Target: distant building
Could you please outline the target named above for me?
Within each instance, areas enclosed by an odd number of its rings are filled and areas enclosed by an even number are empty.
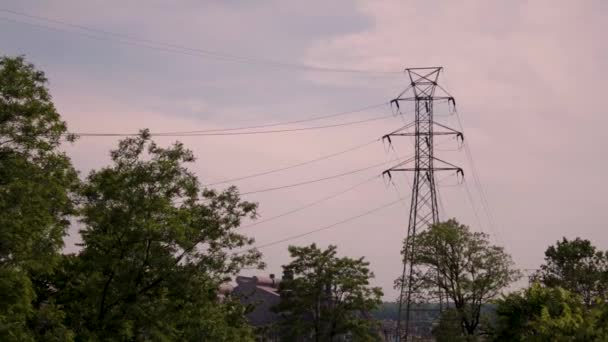
[[[280,330],[278,324],[281,317],[271,309],[280,303],[281,298],[279,292],[279,287],[280,281],[272,274],[269,276],[251,276],[253,277],[239,276],[236,277],[236,286],[229,284],[221,285],[219,293],[220,299],[229,296],[236,299],[239,299],[242,304],[249,306],[251,310],[246,315],[249,322],[255,329],[260,341],[269,342],[280,341]],[[394,322],[390,321],[385,321],[380,323],[375,329],[382,341],[396,341],[395,328]],[[348,334],[337,336],[333,341],[351,341],[352,337]],[[375,319],[368,313],[361,312],[359,315],[370,320]],[[311,341],[310,337],[301,336],[298,341]]]
[[[279,341],[279,336],[275,328],[280,316],[273,312],[272,307],[276,306],[280,301],[280,296],[278,290],[279,281],[272,274],[268,277],[255,276],[251,277],[239,276],[235,279],[237,284],[231,291],[232,296],[239,299],[243,304],[252,306],[252,310],[246,315],[251,325],[255,327],[259,335],[265,336],[265,341]]]

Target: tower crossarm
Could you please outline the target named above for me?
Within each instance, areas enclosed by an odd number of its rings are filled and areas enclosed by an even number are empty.
[[[438,158],[432,157],[433,160],[439,162],[443,164],[443,166],[421,167],[404,167],[404,166],[416,160],[411,158],[400,163],[382,172],[382,175],[391,176],[391,171],[430,171],[428,170],[437,171],[455,171],[462,176],[464,176],[464,172],[462,168]]]
[[[453,103],[454,99],[452,96],[410,96],[408,97],[400,97],[396,98],[391,101],[393,103],[401,101],[423,101],[427,100],[432,101],[447,100]]]
[[[410,128],[415,127],[416,123],[415,122],[411,122],[396,130],[381,137],[383,141],[388,141],[390,145],[392,142],[391,137],[396,136],[417,136],[444,135],[454,135],[462,141],[464,141],[464,136],[462,132],[456,130],[442,124],[432,121],[433,125],[441,128],[445,131],[438,131],[432,130],[420,131],[420,130],[413,132],[408,131]]]
[[[383,174],[390,174],[390,172],[395,171],[427,171],[430,169],[426,168],[418,168],[412,167],[414,168],[399,168],[389,169],[384,171]],[[432,171],[456,171],[460,173],[464,172],[461,168],[453,167],[436,167],[432,169],[434,170]]]

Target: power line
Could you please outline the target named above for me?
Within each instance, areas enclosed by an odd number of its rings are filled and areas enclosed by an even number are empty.
[[[310,184],[328,180],[337,178],[357,173],[384,165],[393,161],[386,161],[384,162],[365,167],[334,175],[301,182],[297,183],[289,184],[281,186],[267,188],[246,192],[240,194],[242,195],[248,195],[252,194],[268,192],[273,191]]]
[[[392,183],[393,189],[394,189],[396,193],[398,198],[401,200],[405,207],[406,208],[408,208],[409,207],[407,203],[407,202],[403,201],[405,200],[405,197],[402,196],[400,191],[398,189],[394,181],[395,180],[390,180],[391,185]]]
[[[211,186],[228,183],[239,181],[241,180],[253,178],[278,172],[287,170],[306,165],[319,161],[327,159],[363,148],[368,146],[380,140],[378,138],[373,140],[353,147],[337,152],[302,162],[288,166],[257,173],[218,181],[211,183],[203,185],[206,186]]]
[[[211,186],[223,184],[257,177],[274,173],[302,166],[330,158],[360,149],[380,140],[381,139],[376,139],[360,145],[355,146],[351,148],[327,155],[323,156],[310,160],[285,167],[281,168],[274,169],[266,171],[245,176],[237,177],[214,182],[212,183],[205,184],[205,186]],[[261,125],[256,127],[262,127]]]
[[[328,225],[312,230],[299,234],[290,236],[282,239],[259,245],[253,247],[249,249],[237,252],[235,254],[240,254],[250,250],[263,248],[293,240],[309,235],[322,231],[330,229],[337,226],[354,220],[371,214],[394,205],[402,201],[400,197],[398,200],[388,203],[365,212],[355,216],[350,217],[332,224]]]
[[[472,210],[478,226],[481,231],[483,232],[483,227],[476,208],[471,192],[469,188],[468,183],[464,177],[463,182],[465,186],[466,193],[472,208]]]
[[[123,44],[130,45],[167,52],[187,55],[220,61],[245,64],[260,65],[269,67],[315,71],[339,73],[354,73],[388,75],[396,75],[402,73],[395,71],[352,69],[344,68],[322,67],[299,63],[282,62],[263,58],[257,58],[242,56],[215,51],[207,49],[194,48],[186,46],[158,41],[107,31],[56,19],[16,11],[8,9],[0,9],[0,11],[11,15],[63,26],[63,29],[51,26],[23,21],[7,18],[0,18],[1,20],[33,26],[48,30],[78,34],[90,38],[100,40],[114,41]],[[77,29],[71,30],[65,28]],[[93,35],[87,33],[93,33]]]
[[[341,127],[365,123],[392,118],[393,114],[384,116],[336,124],[315,126],[298,128],[284,129],[237,132],[216,132],[198,133],[176,132],[163,133],[163,132],[150,133],[151,136],[164,137],[212,136],[224,136],[247,135],[269,134],[274,133],[280,133],[313,130],[330,128]],[[108,132],[104,133],[82,132],[71,132],[69,134],[81,137],[126,137],[137,136],[141,133],[112,133]]]
[[[479,177],[476,166],[472,157],[472,154],[468,142],[464,142],[463,144],[465,152],[465,155],[471,167],[473,176],[474,184],[479,195],[482,209],[488,219],[489,226],[495,234],[499,242],[504,245],[503,239],[499,229],[497,228],[492,211],[487,200],[487,198]],[[464,130],[461,119],[459,113],[455,110],[457,121],[462,131]],[[465,181],[465,185],[467,184]]]
[[[476,189],[480,196],[482,207],[488,219],[490,226],[500,242],[500,243],[504,245],[504,242],[501,234],[495,223],[494,216],[487,200],[484,189],[480,181],[470,150],[468,144],[465,144],[465,153],[473,171],[473,175],[474,183]]]
[[[278,215],[272,216],[266,219],[260,220],[248,225],[243,226],[240,228],[249,228],[255,226],[272,221],[276,219],[290,215],[319,204],[328,200],[339,196],[343,194],[353,190],[376,179],[380,178],[380,175],[376,175],[356,184],[338,192],[332,194],[311,202],[302,206],[290,210]]]
[[[474,162],[468,141],[463,143],[466,157],[471,167],[475,187],[479,195],[482,209],[486,215],[491,229],[496,234],[500,244],[505,245],[500,232],[500,229],[496,229],[496,225],[494,220],[494,216],[490,207],[482,184]],[[457,123],[462,131],[464,131],[463,125],[459,113],[454,103],[453,113],[456,114]],[[472,204],[472,197],[465,178],[464,182]],[[445,91],[450,97],[451,95],[444,89],[441,90]],[[445,70],[443,70],[444,76],[445,79]],[[479,218],[477,218],[478,223],[479,225]]]
[[[337,113],[320,116],[314,116],[310,118],[266,124],[248,126],[244,126],[231,128],[213,129],[192,131],[170,132],[164,134],[193,134],[198,133],[219,132],[232,131],[250,129],[266,128],[271,127],[295,124],[320,120],[356,113],[362,112],[367,110],[381,107],[389,104],[385,102],[364,107]]]
[[[447,216],[446,210],[444,205],[439,187],[436,189],[437,195],[437,197],[440,211],[439,215],[443,218],[441,219],[446,220]]]

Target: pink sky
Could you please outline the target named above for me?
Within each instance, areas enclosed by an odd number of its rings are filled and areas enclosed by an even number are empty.
[[[496,223],[490,226],[474,191],[474,200],[483,225],[477,224],[463,187],[451,187],[455,180],[447,178],[440,189],[446,209],[444,214],[491,234],[493,242],[504,246],[521,268],[536,268],[542,261],[544,249],[562,236],[587,238],[603,249],[608,249],[605,170],[607,141],[604,90],[608,52],[606,41],[608,5],[605,1],[360,1],[254,2],[243,1],[209,2],[187,1],[176,5],[161,1],[63,1],[49,2],[8,0],[2,7],[133,36],[233,54],[316,66],[399,71],[405,67],[444,65],[443,83],[456,98],[464,129]],[[238,64],[158,51],[75,34],[73,29],[61,32],[0,20],[0,52],[11,55],[22,54],[47,72],[56,105],[74,132],[133,131],[146,127],[154,131],[192,130],[285,121],[344,111],[390,100],[406,85],[405,76],[331,73]],[[188,137],[181,140],[197,154],[198,162],[192,166],[204,183],[285,166],[361,144],[399,127],[400,117],[342,128],[273,135],[225,137]],[[407,224],[407,208],[403,204],[290,243],[297,244],[337,244],[341,254],[366,257],[389,298],[393,297],[392,282],[400,272],[400,248]],[[339,221],[396,199],[396,191],[379,180],[305,211],[246,230],[261,244]],[[378,143],[352,153],[288,171],[236,183],[243,192],[333,175],[395,158]],[[312,185],[245,197],[258,202],[263,219],[357,184],[382,170],[371,171]],[[116,138],[83,138],[66,149],[83,174],[109,163],[108,151],[116,144]],[[287,262],[287,244],[263,249],[269,272],[280,274],[280,265]],[[463,151],[447,151],[457,146],[445,143],[438,155],[464,167],[466,176],[472,173]],[[388,107],[321,122],[330,124],[391,113]],[[402,156],[412,153],[411,141],[396,142],[395,149]],[[401,176],[396,183],[402,194],[409,195],[408,184]],[[2,12],[0,17],[36,23]],[[441,119],[455,127],[455,116]],[[174,139],[160,138],[159,143],[170,143]]]

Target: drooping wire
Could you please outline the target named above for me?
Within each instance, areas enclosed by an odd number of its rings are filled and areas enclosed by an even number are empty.
[[[412,185],[410,181],[405,172],[398,172],[403,174],[403,178],[406,180],[409,189],[412,189]],[[394,160],[392,161],[395,161],[399,159],[399,157],[396,151],[392,146],[392,143],[390,146],[390,150],[391,150],[394,156]],[[400,192],[397,187],[395,182],[391,179],[391,182],[394,188],[397,193],[398,197],[402,197]],[[407,203],[405,203],[406,207],[408,206]]]
[[[402,196],[402,195],[393,179],[391,179],[390,182],[397,195],[398,198],[401,199],[402,202],[407,209],[409,209],[409,205],[408,204],[405,200],[406,200],[406,198]]]
[[[480,179],[469,145],[468,140],[462,144],[465,150],[465,155],[471,167],[475,187],[479,195],[482,208],[487,216],[490,227],[497,237],[498,242],[504,246],[505,246],[504,240],[502,238],[501,229],[497,229],[493,213],[490,206],[483,186]],[[453,111],[457,120],[457,124],[459,125],[461,132],[465,131],[458,111],[454,105]],[[444,89],[440,88],[447,94],[452,97],[452,95]],[[445,81],[445,70],[442,70]],[[466,180],[464,180],[466,186],[467,185]]]
[[[171,133],[155,132],[150,133],[151,136],[164,137],[186,137],[215,136],[254,135],[293,132],[322,129],[341,127],[365,123],[392,118],[392,115],[386,115],[367,119],[342,123],[327,125],[293,128],[270,130],[235,132],[218,132],[196,133],[170,132]],[[104,133],[82,132],[71,132],[70,135],[75,135],[79,137],[123,137],[138,136],[140,133],[109,133],[111,132]]]
[[[296,183],[273,187],[260,189],[241,193],[241,195],[248,195],[252,194],[268,192],[273,191],[310,184],[328,180],[338,178],[349,175],[357,173],[378,167],[389,163],[392,161],[386,161],[381,163],[376,164],[362,168],[353,170],[330,176],[315,179]]]
[[[336,113],[319,116],[314,116],[306,119],[302,119],[266,124],[257,125],[245,126],[230,128],[215,129],[201,130],[189,131],[167,132],[164,134],[191,134],[202,133],[217,132],[234,131],[250,129],[255,129],[289,125],[321,120],[331,118],[362,112],[368,110],[378,108],[389,104],[385,102],[386,103],[381,103],[350,110]]]
[[[436,195],[438,200],[439,208],[439,214],[440,220],[441,220],[445,221],[447,217],[447,213],[444,205],[439,187],[436,187],[435,192],[436,190]]]
[[[263,58],[257,58],[242,56],[215,51],[207,49],[193,48],[177,44],[161,42],[103,30],[81,25],[74,24],[66,21],[20,12],[8,9],[0,9],[0,12],[7,13],[18,17],[31,19],[56,25],[61,25],[63,29],[51,26],[23,21],[7,18],[0,18],[2,20],[33,26],[48,30],[78,34],[90,38],[100,40],[113,41],[118,43],[167,52],[187,55],[225,62],[247,64],[279,68],[338,73],[353,73],[387,75],[398,75],[403,73],[399,71],[371,70],[326,67],[322,67],[299,63],[282,62]],[[71,30],[65,28],[77,29]]]
[[[351,191],[361,186],[381,177],[381,175],[376,175],[374,176],[347,188],[338,192],[329,195],[308,203],[304,205],[270,217],[259,221],[256,221],[250,224],[240,227],[243,228],[248,228],[272,221],[277,219],[283,217],[296,213],[324,202],[331,199],[335,198],[343,194]]]
[[[381,140],[379,139],[375,139],[373,140],[353,147],[337,152],[325,155],[309,160],[288,166],[280,168],[265,171],[253,174],[227,179],[206,184],[203,186],[213,186],[228,183],[234,182],[257,177],[274,173],[291,169],[310,164],[319,161],[324,160],[341,155],[347,153],[361,149]]]
[[[476,222],[480,230],[483,232],[483,226],[481,223],[481,221],[477,212],[477,209],[474,203],[474,201],[470,190],[466,178],[463,179],[463,183],[465,186],[466,194],[473,211]]]
[[[337,222],[312,230],[299,234],[294,235],[278,240],[254,246],[248,249],[236,252],[235,254],[239,254],[256,249],[260,249],[268,247],[290,241],[304,237],[315,233],[333,228],[340,225],[354,220],[371,214],[392,206],[402,201],[401,197],[400,199],[387,203],[383,205],[362,213],[358,215],[352,216]]]
[[[472,157],[468,141],[463,143],[464,148],[466,157],[471,167],[474,182],[474,186],[475,186],[480,198],[481,207],[485,214],[488,220],[490,227],[496,236],[498,241],[504,246],[504,240],[502,239],[502,235],[500,231],[497,227],[484,190],[479,177],[476,166]],[[460,127],[461,131],[464,131],[461,119],[459,113],[455,110],[457,121]],[[465,186],[469,192],[467,184],[468,184],[465,179]]]
[[[474,184],[480,196],[482,207],[487,217],[491,227],[493,231],[502,245],[505,245],[500,231],[497,227],[494,217],[493,213],[489,205],[483,186],[480,181],[468,144],[465,144],[465,155],[466,155],[473,172],[473,176]]]
[[[487,217],[493,231],[497,234],[497,238],[502,242],[502,238],[499,230],[497,230],[493,214],[489,206],[485,193],[484,189],[479,178],[478,172],[472,156],[468,141],[463,143],[464,148],[466,157],[471,167],[475,187],[480,196],[482,207]],[[462,131],[463,129],[462,122],[458,111],[455,111],[456,115],[457,121]]]
[[[460,187],[463,185],[462,182],[459,181],[458,177],[458,173],[456,173],[456,183],[450,184],[446,184],[442,181],[454,176],[451,174],[449,174],[441,178],[436,182],[437,186],[442,187],[440,188],[453,187]]]

